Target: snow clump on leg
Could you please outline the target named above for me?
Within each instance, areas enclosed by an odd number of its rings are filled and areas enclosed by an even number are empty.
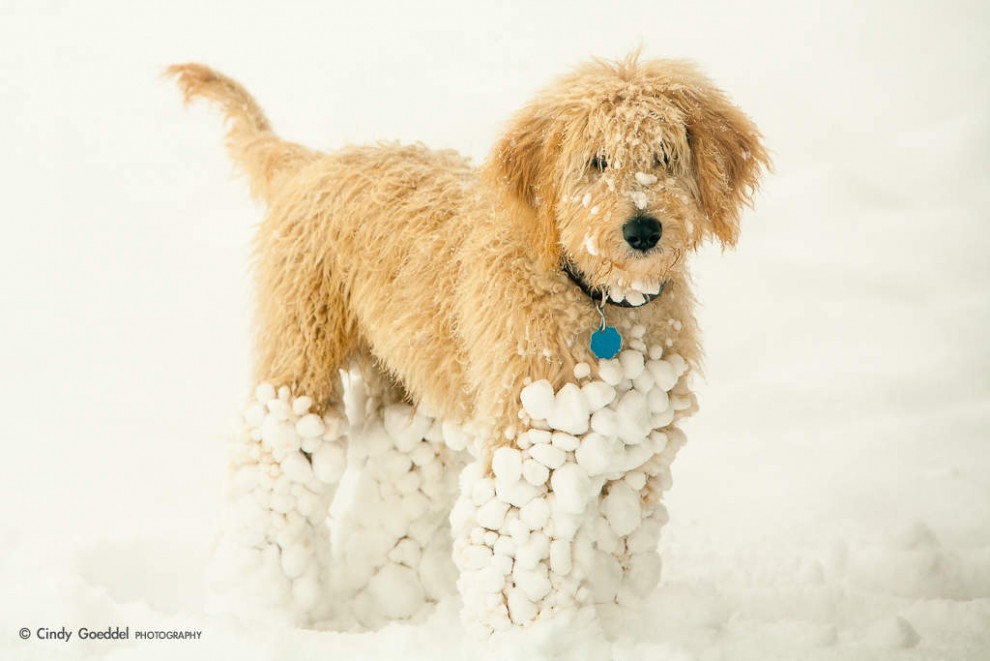
[[[556,391],[548,381],[531,382],[521,391],[522,419],[531,426],[515,438],[515,446],[495,448],[488,463],[478,459],[461,471],[461,494],[451,516],[455,561],[461,573],[457,584],[463,600],[465,622],[485,634],[590,618],[613,631],[624,609],[634,609],[659,581],[660,561],[657,551],[660,530],[667,518],[660,496],[671,485],[669,466],[685,437],[672,423],[693,408],[693,398],[686,386],[687,363],[674,353],[664,357],[662,348],[648,353],[644,347],[622,351],[616,359],[599,361],[596,379],[584,368],[574,370],[581,384],[567,383]]]
[[[208,608],[213,611],[237,614],[249,618],[274,618],[300,625],[311,625],[329,615],[330,541],[326,521],[331,501],[346,464],[345,438],[346,422],[340,409],[332,408],[322,415],[311,412],[312,400],[306,396],[293,396],[289,387],[276,388],[270,384],[261,384],[243,412],[241,428],[231,444],[231,462],[222,535],[212,559],[208,579]]]
[[[334,585],[338,600],[347,604],[351,621],[339,621],[339,626],[370,629],[377,628],[392,620],[419,620],[426,616],[438,601],[455,590],[456,571],[452,559],[448,515],[457,493],[457,473],[463,462],[455,448],[463,449],[470,436],[451,423],[443,423],[405,403],[386,403],[372,397],[364,424],[355,434],[349,459],[351,466],[333,508],[334,558]]]

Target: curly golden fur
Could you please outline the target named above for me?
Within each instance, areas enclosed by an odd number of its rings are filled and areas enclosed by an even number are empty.
[[[618,62],[592,61],[556,81],[517,114],[485,163],[478,169],[454,151],[432,151],[420,145],[377,144],[323,153],[278,139],[253,98],[235,82],[198,63],[170,67],[188,101],[201,96],[221,105],[229,121],[226,146],[250,177],[252,193],[269,208],[255,242],[258,304],[255,380],[291,386],[326,407],[341,399],[340,369],[357,364],[378,365],[411,400],[444,419],[481,422],[491,430],[489,446],[506,442],[518,423],[519,393],[527,380],[547,379],[557,387],[570,380],[576,363],[597,364],[587,345],[600,321],[594,302],[561,271],[566,260],[595,288],[627,287],[635,280],[667,283],[662,296],[641,307],[608,307],[609,322],[645,325],[647,345],[672,338],[672,349],[696,365],[700,355],[685,255],[709,238],[731,247],[739,237],[739,215],[770,162],[754,124],[689,63],[668,60],[642,61],[635,55]],[[640,211],[663,221],[659,247],[644,254],[631,249],[623,239],[623,223]],[[669,338],[671,319],[680,320],[679,331]]]

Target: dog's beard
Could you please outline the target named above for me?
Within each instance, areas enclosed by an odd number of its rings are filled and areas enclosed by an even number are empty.
[[[569,259],[564,259],[562,268],[572,282],[578,286],[588,297],[597,303],[606,303],[622,307],[640,307],[649,303],[663,293],[666,282],[658,279],[645,279],[633,280],[628,287],[616,283],[606,287],[598,287],[592,286],[582,272]]]

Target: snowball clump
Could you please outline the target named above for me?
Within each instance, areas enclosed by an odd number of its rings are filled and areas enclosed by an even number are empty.
[[[243,429],[234,446],[233,475],[225,532],[215,559],[211,595],[214,607],[249,617],[267,617],[287,613],[293,623],[308,625],[332,619],[336,628],[378,627],[393,619],[409,619],[424,615],[431,605],[454,590],[456,570],[450,556],[449,510],[457,494],[457,472],[463,464],[458,451],[463,450],[470,437],[456,425],[437,421],[405,405],[373,402],[365,423],[350,432],[352,442],[345,447],[346,423],[341,410],[335,408],[322,415],[311,412],[312,400],[305,396],[292,398],[289,388],[261,384],[243,414]]]
[[[241,432],[232,445],[231,473],[224,533],[213,560],[210,576],[211,608],[253,617],[281,617],[303,625],[328,614],[329,574],[329,537],[325,521],[329,506],[346,465],[346,452],[343,440],[347,423],[339,411],[333,409],[322,415],[310,412],[313,400],[304,396],[292,398],[290,388],[261,384],[243,413]]]
[[[529,624],[557,614],[594,610],[605,624],[618,622],[621,608],[634,607],[658,582],[660,565],[656,549],[665,514],[659,494],[670,486],[669,465],[685,438],[672,423],[694,403],[683,382],[688,364],[676,354],[664,355],[660,347],[649,353],[634,334],[638,347],[621,352],[614,360],[600,360],[595,377],[586,363],[575,368],[575,381],[555,390],[547,380],[530,383],[521,392],[522,417],[529,427],[515,439],[514,446],[499,447],[492,452],[489,472],[481,460],[470,463],[461,474],[461,494],[451,516],[455,560],[460,571],[458,586],[463,599],[465,621],[489,632]]]
[[[342,410],[314,412],[312,399],[263,383],[244,413],[242,434],[235,446],[230,511],[214,574],[213,591],[227,599],[226,610],[240,612],[260,604],[254,615],[288,612],[295,623],[310,624],[333,620],[338,627],[378,627],[393,619],[419,619],[456,584],[462,596],[464,620],[484,634],[576,614],[612,628],[649,593],[659,578],[658,538],[667,515],[659,499],[671,483],[669,466],[685,437],[673,424],[693,408],[693,398],[686,386],[687,363],[658,345],[646,350],[641,326],[629,329],[630,345],[614,359],[574,367],[574,381],[555,389],[547,380],[530,383],[520,393],[522,432],[509,444],[480,453],[476,433],[403,404],[369,398],[367,419],[349,433]],[[465,465],[464,449],[472,449],[475,460]]]

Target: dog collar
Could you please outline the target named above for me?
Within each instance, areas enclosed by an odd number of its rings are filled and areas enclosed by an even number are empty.
[[[656,294],[650,295],[644,294],[645,302],[636,307],[625,300],[615,302],[608,298],[604,290],[592,288],[583,278],[571,262],[563,261],[562,269],[571,281],[579,287],[595,306],[600,318],[600,326],[592,333],[589,346],[592,352],[597,358],[608,360],[614,358],[622,348],[622,336],[615,327],[607,325],[605,313],[605,303],[618,307],[632,308],[645,306],[664,292],[667,280],[660,284],[659,290]]]
[[[655,299],[660,297],[663,293],[668,281],[661,282],[659,291],[655,294],[643,294],[645,301],[640,305],[633,305],[624,299],[618,302],[611,300],[602,289],[596,289],[591,287],[583,278],[574,266],[570,261],[565,260],[562,265],[562,269],[569,279],[580,288],[585,295],[598,305],[603,301],[609,305],[627,308],[636,308],[645,306]]]

